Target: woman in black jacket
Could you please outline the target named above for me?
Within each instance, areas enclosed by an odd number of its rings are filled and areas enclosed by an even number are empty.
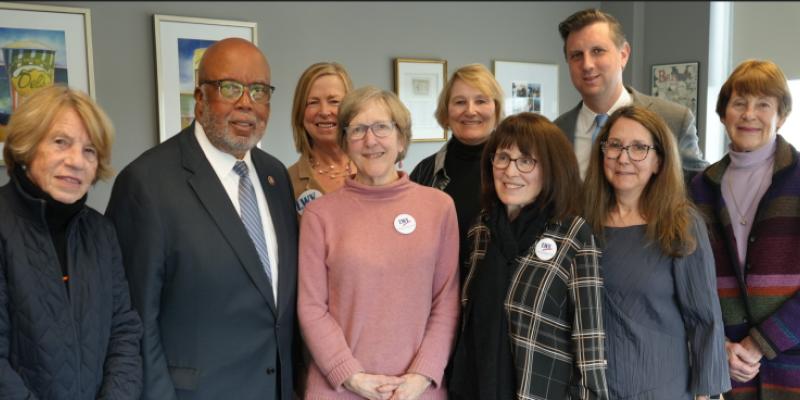
[[[140,354],[141,322],[131,303],[115,232],[112,225],[101,214],[85,205],[86,195],[92,184],[111,175],[110,159],[113,128],[105,113],[86,95],[62,86],[53,86],[36,92],[26,99],[11,116],[3,155],[11,181],[0,189],[0,339],[0,399],[138,399],[141,393],[142,367]]]

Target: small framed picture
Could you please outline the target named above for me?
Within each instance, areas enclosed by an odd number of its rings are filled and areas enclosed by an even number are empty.
[[[56,84],[64,84],[95,97],[93,70],[91,32],[91,16],[90,9],[9,3],[0,3],[0,52],[2,52],[2,62],[0,74],[0,155],[2,153],[6,136],[6,126],[15,109],[30,95],[40,89]],[[0,166],[4,161],[0,156]]]
[[[159,142],[163,142],[191,124],[194,118],[194,90],[197,85],[197,71],[200,60],[206,48],[215,42],[230,37],[239,37],[257,44],[257,23],[251,22],[187,17],[164,15],[154,15],[156,61],[158,93]]]
[[[400,99],[404,103],[411,113],[412,119],[412,141],[422,142],[443,141],[447,139],[447,131],[438,124],[434,115],[437,105],[439,94],[445,86],[447,71],[447,60],[396,58],[395,63],[395,91]]]
[[[699,62],[689,62],[685,63],[652,65],[652,75],[651,96],[658,97],[686,106],[697,117],[698,90]]]
[[[505,112],[506,116],[524,112],[534,112],[543,115],[552,120],[558,117],[558,66],[554,64],[543,64],[524,62],[496,61],[494,63],[494,74],[504,93]]]

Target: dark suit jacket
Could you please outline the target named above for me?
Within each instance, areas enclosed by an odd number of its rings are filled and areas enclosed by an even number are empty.
[[[680,154],[683,168],[685,174],[693,174],[706,168],[710,164],[703,159],[702,152],[699,148],[695,117],[689,109],[676,103],[643,94],[626,85],[626,90],[631,93],[633,104],[649,109],[660,115],[665,121],[675,136]],[[570,142],[574,144],[576,123],[582,105],[581,101],[576,107],[560,115],[554,122],[569,138]]]
[[[147,151],[125,168],[116,179],[107,212],[117,227],[134,304],[141,315],[145,327],[142,345],[145,384],[143,399],[161,400],[178,399],[206,400],[291,399],[292,387],[291,349],[295,324],[297,241],[298,230],[291,185],[285,167],[275,158],[256,148],[250,153],[266,196],[277,237],[279,264],[277,305],[254,246],[230,199],[197,142],[193,124],[172,138]]]

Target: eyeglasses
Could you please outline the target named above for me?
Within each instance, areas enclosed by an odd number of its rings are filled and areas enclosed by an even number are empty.
[[[396,123],[392,121],[380,121],[369,125],[362,124],[349,126],[345,127],[344,130],[350,140],[360,140],[364,138],[370,129],[376,137],[381,138],[389,136],[394,130],[396,126]]]
[[[643,161],[647,156],[650,149],[656,149],[658,147],[640,143],[633,143],[627,146],[623,146],[621,142],[617,141],[610,141],[612,142],[603,141],[601,144],[601,149],[607,158],[612,159],[618,159],[622,153],[623,150],[627,151],[629,159],[633,161]]]
[[[517,158],[511,158],[505,151],[500,153],[496,153],[492,155],[491,163],[495,168],[502,169],[508,168],[511,162],[514,162],[519,172],[526,173],[533,171],[537,164],[537,160],[531,157],[525,156]]]
[[[252,83],[246,85],[240,82],[233,80],[205,80],[200,82],[201,85],[205,84],[209,84],[217,86],[220,95],[225,99],[234,102],[238,101],[243,94],[246,87],[251,100],[256,103],[263,104],[268,104],[275,89],[275,87],[268,84],[256,82]]]

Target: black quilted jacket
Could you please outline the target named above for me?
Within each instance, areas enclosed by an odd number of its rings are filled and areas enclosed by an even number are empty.
[[[0,400],[20,399],[85,400],[94,399],[139,399],[142,382],[142,364],[140,355],[141,321],[131,305],[116,235],[112,224],[96,211],[86,207],[70,221],[67,232],[69,276],[69,297],[62,279],[61,268],[44,219],[44,201],[27,197],[13,178],[11,183],[0,188]]]

